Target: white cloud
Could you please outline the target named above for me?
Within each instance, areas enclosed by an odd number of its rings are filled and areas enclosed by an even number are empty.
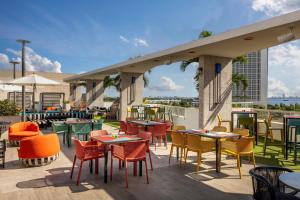
[[[298,0],[252,0],[252,9],[256,11],[264,12],[266,15],[271,16],[278,15],[291,12],[300,9],[300,1]]]
[[[160,80],[162,81],[157,85],[153,86],[149,86],[149,89],[160,91],[174,91],[183,89],[184,87],[180,85],[177,85],[172,79],[168,77],[162,76]]]
[[[129,43],[129,40],[125,37],[121,35],[119,37],[121,41],[126,42],[124,43]]]
[[[0,53],[0,68],[4,69],[9,68],[9,64],[10,65],[8,56],[5,54]]]
[[[26,55],[25,60],[26,66],[26,70],[31,71],[41,71],[54,72],[61,73],[61,64],[57,61],[52,61],[48,58],[46,57],[44,57],[38,54],[32,49],[28,47],[26,49]],[[7,52],[11,53],[15,56],[18,57],[14,59],[21,61],[21,51],[19,51],[12,49],[7,49],[6,48]],[[0,68],[5,68],[6,59],[6,57],[8,61],[8,56],[5,54],[0,54]]]
[[[139,47],[149,47],[149,45],[145,39],[139,38],[134,38],[134,46]]]
[[[268,81],[268,95],[269,97],[276,96],[281,96],[285,95],[287,96],[291,95],[290,92],[289,88],[281,81],[277,79],[270,77]]]

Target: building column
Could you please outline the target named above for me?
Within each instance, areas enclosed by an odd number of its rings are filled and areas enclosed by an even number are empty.
[[[199,59],[199,66],[203,69],[200,70],[199,83],[199,128],[210,129],[217,125],[217,114],[219,113],[223,119],[230,119],[231,116],[232,104],[232,59],[230,58],[211,56],[200,56]]]
[[[102,107],[104,106],[104,92],[103,81],[101,80],[87,80],[86,83],[86,96],[87,106],[91,108],[91,107],[95,106]]]
[[[143,74],[141,73],[130,73],[122,72],[120,75],[121,82],[120,85],[120,103],[119,116],[120,120],[125,120],[127,116],[127,114],[128,106],[137,105],[141,105],[143,102],[143,91],[144,87]]]
[[[80,103],[81,99],[81,94],[80,87],[75,83],[70,83],[70,96],[69,100],[71,104],[73,101],[74,105],[75,107],[75,104]]]

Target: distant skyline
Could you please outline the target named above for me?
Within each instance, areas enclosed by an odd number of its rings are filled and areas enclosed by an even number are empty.
[[[27,53],[27,70],[72,73],[81,73],[126,60],[131,57],[142,55],[167,48],[197,39],[199,33],[204,29],[212,31],[216,34],[231,29],[300,9],[300,0],[219,0],[201,1],[197,0],[183,1],[179,0],[151,1],[144,0],[134,1],[105,1],[91,0],[87,2],[82,0],[63,0],[42,1],[28,0],[24,1],[18,0],[2,0],[0,10],[0,69],[12,69],[8,61],[14,58],[19,60],[20,54],[20,45],[14,41],[19,38],[31,40]],[[300,42],[296,41],[269,49],[269,96],[300,96]],[[181,72],[179,68],[179,62],[171,65],[157,67],[149,74],[150,84],[145,90],[145,96],[185,96],[192,97],[198,95],[194,85],[193,75],[196,69],[196,65],[190,66],[186,72]],[[105,92],[110,95],[115,93],[111,88]]]

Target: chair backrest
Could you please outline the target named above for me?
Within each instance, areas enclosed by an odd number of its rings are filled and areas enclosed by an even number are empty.
[[[12,124],[9,128],[9,133],[23,131],[37,131],[35,132],[39,131],[39,126],[34,122],[19,122]]]
[[[172,130],[173,122],[171,121],[165,121],[164,124],[165,122],[167,131],[171,131]]]
[[[252,178],[253,192],[253,199],[262,200],[262,199],[267,200],[272,200],[276,199],[275,192],[272,186],[265,177],[258,174],[256,172],[255,168],[253,169],[251,169],[249,173],[250,174]]]
[[[177,125],[173,126],[173,129],[172,130],[176,132],[178,130],[186,130],[186,127],[183,125]]]
[[[186,142],[187,147],[193,149],[197,149],[201,148],[201,138],[200,136],[190,135],[188,133],[187,137]]]
[[[62,132],[67,133],[68,131],[68,125],[63,123],[60,123],[52,122],[52,128],[54,132],[59,133],[64,133]]]
[[[218,122],[221,123],[222,122],[222,118],[220,114],[218,112],[217,116]]]
[[[182,133],[176,132],[172,132],[171,134],[172,144],[177,145],[184,146],[186,142],[186,135]]]
[[[126,132],[127,128],[127,122],[125,121],[120,121],[120,126],[119,131],[122,132]]]
[[[72,124],[71,127],[72,132],[76,134],[89,134],[91,130],[91,124],[89,123],[81,123],[79,124]]]
[[[221,132],[227,132],[227,128],[223,126],[217,126],[213,127],[214,128],[210,131]]]
[[[75,154],[77,158],[81,159],[85,157],[84,146],[84,145],[80,140],[76,139],[74,139],[73,142],[74,142],[75,150]]]
[[[134,159],[138,159],[144,157],[146,157],[147,143],[147,141],[143,140],[139,140],[141,141],[137,141],[129,142],[125,143],[124,146],[125,157],[127,158]]]
[[[151,128],[152,132],[152,135],[155,136],[165,136],[166,134],[167,129],[167,125],[164,123],[162,124],[161,124],[153,126],[152,130]]]
[[[138,133],[138,137],[143,139],[144,140],[150,140],[152,135],[152,133],[150,132],[143,131],[139,131]]]
[[[232,132],[237,134],[241,134],[240,135],[245,137],[249,136],[249,129],[238,128],[234,128]]]
[[[139,127],[133,123],[127,123],[126,130],[126,134],[131,135],[137,135],[139,131]]]
[[[268,183],[274,191],[284,191],[284,187],[279,181],[279,176],[284,173],[288,173],[293,172],[293,171],[287,168],[271,166],[263,166],[259,167],[256,167],[249,172],[251,172],[250,174],[251,176],[251,173],[264,178]],[[260,188],[256,189],[257,190],[261,190]]]
[[[108,135],[108,134],[107,130],[95,130],[90,132],[90,137],[99,136]]]
[[[93,130],[101,130],[102,128],[102,126],[104,121],[105,120],[102,119],[92,122]]]

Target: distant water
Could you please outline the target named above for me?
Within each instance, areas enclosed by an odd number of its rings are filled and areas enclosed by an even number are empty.
[[[296,103],[300,104],[300,98],[268,98],[268,104],[274,105],[277,104],[282,104],[280,103],[288,105],[292,104],[296,104]]]

